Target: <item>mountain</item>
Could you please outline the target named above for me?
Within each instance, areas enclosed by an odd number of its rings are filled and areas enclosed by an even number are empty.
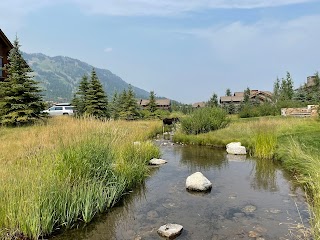
[[[90,76],[93,66],[79,60],[62,56],[50,57],[40,53],[31,54],[23,53],[24,58],[34,72],[34,79],[40,82],[40,86],[44,89],[43,94],[45,100],[52,101],[70,101],[73,97],[74,93],[77,91],[79,82],[84,74]],[[97,74],[110,100],[114,91],[121,92],[129,87],[129,84],[127,83],[118,76],[112,73],[110,70],[95,68]],[[149,92],[146,91],[137,87],[132,86],[137,98],[149,98]]]

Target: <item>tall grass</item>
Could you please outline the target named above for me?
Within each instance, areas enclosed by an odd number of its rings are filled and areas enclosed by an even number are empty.
[[[49,235],[58,228],[71,228],[77,221],[90,222],[95,215],[113,206],[122,195],[125,190],[142,181],[148,173],[146,162],[153,157],[159,157],[159,150],[151,143],[147,139],[161,129],[161,124],[157,122],[103,122],[91,119],[55,118],[46,125],[14,129],[0,128],[0,230],[0,237],[11,239],[13,235],[21,235],[33,239],[37,239],[41,236]],[[141,141],[140,145],[134,146],[133,141]]]

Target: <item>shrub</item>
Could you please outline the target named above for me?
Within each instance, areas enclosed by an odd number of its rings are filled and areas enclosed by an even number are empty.
[[[230,121],[228,117],[227,118],[227,113],[222,109],[217,107],[213,107],[211,108],[204,108],[198,109],[188,116],[182,119],[181,122],[181,127],[183,131],[187,134],[197,134],[204,133],[222,128],[226,127]]]

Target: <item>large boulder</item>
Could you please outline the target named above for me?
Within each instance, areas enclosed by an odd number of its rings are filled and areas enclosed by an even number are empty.
[[[183,226],[178,224],[169,224],[171,223],[164,225],[160,227],[157,231],[160,236],[165,237],[171,239],[173,239],[180,235],[183,229]]]
[[[211,189],[212,187],[212,183],[200,172],[196,172],[188,177],[186,180],[186,187],[188,190],[197,191],[207,191]]]
[[[150,160],[149,163],[151,165],[161,165],[167,163],[167,161],[162,159],[160,159],[154,158]]]
[[[228,154],[240,155],[244,155],[248,154],[246,153],[246,149],[243,145],[242,147],[240,142],[232,142],[226,145],[226,149]]]

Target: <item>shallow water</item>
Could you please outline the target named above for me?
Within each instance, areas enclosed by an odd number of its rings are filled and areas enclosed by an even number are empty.
[[[156,233],[159,227],[167,223],[177,223],[183,225],[184,229],[178,239],[210,240],[227,239],[312,239],[307,235],[309,226],[308,221],[309,215],[303,192],[294,182],[292,178],[278,166],[264,160],[257,160],[239,156],[227,155],[225,151],[204,147],[173,145],[168,141],[157,141],[162,151],[162,158],[168,160],[168,163],[160,167],[152,167],[150,176],[143,185],[126,195],[120,203],[109,212],[100,216],[92,223],[87,226],[67,231],[53,238],[57,240],[82,239],[98,240],[103,239],[163,239]],[[196,171],[200,171],[214,184],[210,193],[191,193],[185,190],[185,182],[187,177]]]

